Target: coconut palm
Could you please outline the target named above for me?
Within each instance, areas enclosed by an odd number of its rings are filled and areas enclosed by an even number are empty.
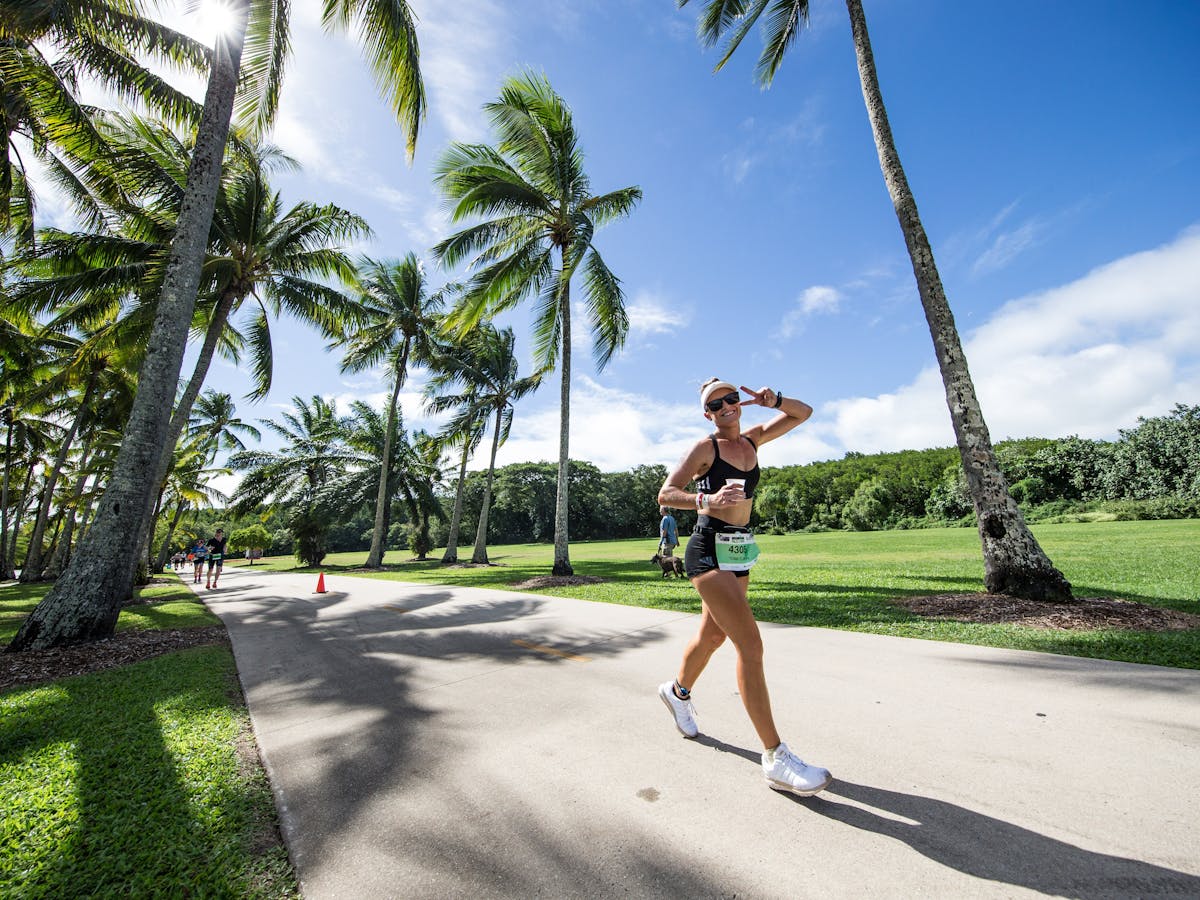
[[[284,0],[233,0],[234,27],[212,49],[210,74],[189,173],[148,343],[150,349],[139,373],[138,391],[122,447],[88,534],[68,569],[22,625],[10,646],[14,649],[43,648],[110,635],[114,629],[120,605],[131,590],[137,562],[110,535],[137,533],[156,485],[147,483],[145,472],[155,472],[166,448],[175,393],[200,283],[208,235],[220,185],[223,155],[242,69],[243,47],[248,49],[241,113],[262,127],[269,123],[277,106],[284,62],[288,54],[289,3]],[[353,24],[360,28],[364,47],[381,89],[386,93],[406,132],[410,159],[425,103],[414,23],[406,0],[327,0],[322,20],[325,28],[342,30]]]
[[[12,476],[16,459],[21,456],[19,449],[23,441],[16,435],[25,431],[22,419],[32,407],[36,411],[40,387],[49,375],[47,345],[39,338],[37,323],[21,305],[9,303],[7,296],[0,303],[0,418],[5,428],[4,468],[0,490],[0,580],[11,579],[14,573],[14,561],[9,549],[9,517]]]
[[[261,439],[261,431],[237,417],[235,405],[230,394],[209,389],[199,396],[192,410],[188,428],[188,442],[199,440],[205,447],[207,456],[205,462],[210,465],[219,450],[234,452],[247,449],[241,436],[253,437],[256,441]]]
[[[602,370],[623,344],[629,327],[619,282],[592,243],[596,227],[629,214],[643,196],[639,187],[627,187],[601,195],[592,195],[570,110],[543,76],[527,73],[505,80],[498,100],[483,107],[499,137],[496,147],[455,143],[435,166],[435,180],[450,203],[453,220],[484,218],[440,243],[433,251],[445,265],[452,267],[469,259],[473,272],[452,315],[458,334],[465,334],[480,323],[533,297],[534,301],[534,350],[539,369],[561,368],[560,431],[553,573],[572,575],[568,552],[567,505],[572,328],[571,283],[577,272],[582,278],[584,309],[597,368]]]
[[[207,67],[207,47],[146,17],[145,4],[132,0],[65,0],[53,4],[31,0],[12,0],[0,6],[0,231],[11,232],[19,244],[33,242],[35,196],[19,140],[42,162],[50,179],[88,216],[93,212],[89,196],[90,164],[107,150],[94,124],[91,109],[79,101],[76,88],[82,77],[103,86],[123,103],[138,105],[177,122],[196,122],[200,108],[186,93],[179,91],[138,60],[139,56],[201,72]]]
[[[435,348],[434,335],[443,301],[439,292],[431,295],[427,291],[423,269],[415,254],[410,253],[401,261],[364,260],[359,278],[361,310],[366,322],[357,326],[352,334],[335,344],[347,348],[341,367],[343,372],[354,372],[384,364],[390,395],[386,409],[387,423],[384,429],[383,464],[379,469],[375,506],[375,518],[371,545],[365,567],[380,568],[385,548],[387,508],[391,501],[388,478],[392,468],[392,439],[397,430],[399,395],[407,377],[410,363],[427,361]]]
[[[354,275],[353,263],[340,247],[370,233],[364,220],[336,206],[299,203],[286,211],[268,179],[276,170],[296,165],[273,146],[231,139],[212,226],[194,328],[204,335],[191,376],[175,406],[157,476],[159,491],[150,495],[151,503],[162,493],[175,447],[218,349],[237,359],[243,346],[249,346],[255,383],[249,397],[266,396],[272,381],[271,319],[287,313],[331,336],[356,314],[357,306],[327,281],[349,281]],[[154,288],[161,279],[184,190],[192,146],[165,125],[136,117],[109,115],[99,124],[113,154],[107,175],[122,187],[121,198],[137,197],[111,206],[108,217],[117,229],[68,235],[46,230],[38,249],[14,261],[32,276],[19,287],[18,298],[40,309],[58,307],[61,321],[108,319],[127,345],[143,344],[153,311]],[[247,339],[233,322],[242,306],[252,306]],[[136,542],[149,535],[153,512],[148,509]]]
[[[435,517],[444,520],[444,511],[437,494],[443,475],[442,459],[445,445],[435,436],[421,430],[412,433],[411,440],[402,444],[403,455],[399,461],[398,469],[404,476],[399,480],[400,494],[409,515],[408,545],[417,560],[424,561],[433,545],[430,534],[430,520]]]
[[[494,416],[491,450],[472,560],[476,564],[487,564],[487,530],[497,451],[511,433],[515,402],[539,388],[544,372],[519,379],[514,336],[511,328],[500,330],[487,323],[482,323],[458,346],[448,350],[435,361],[434,374],[427,387],[428,405],[432,412],[453,412],[453,416],[443,429],[443,435],[457,441],[462,448],[459,478],[450,537],[456,541],[468,455],[480,439],[484,422]],[[449,545],[443,563],[455,562],[458,557],[448,558],[452,550]]]
[[[229,468],[246,472],[237,489],[233,512],[242,516],[264,504],[288,511],[288,526],[296,540],[298,557],[307,565],[318,565],[325,555],[325,536],[331,512],[325,500],[325,493],[336,479],[358,460],[356,453],[344,443],[345,423],[337,414],[336,405],[315,394],[309,401],[293,396],[294,412],[284,413],[282,422],[264,419],[261,423],[285,442],[278,451],[250,450],[234,454],[227,460]]]
[[[123,356],[119,348],[101,348],[83,338],[71,340],[55,361],[57,370],[43,388],[55,392],[59,416],[66,425],[53,460],[47,471],[46,481],[36,517],[21,578],[23,582],[40,580],[43,576],[44,559],[43,554],[46,529],[50,522],[54,491],[67,465],[68,456],[75,447],[75,439],[86,432],[88,420],[95,420],[95,407],[108,392],[118,388],[120,382],[129,378],[129,370],[123,367]],[[57,335],[55,339],[61,347],[67,338]]]
[[[989,592],[1010,594],[1031,599],[1063,601],[1072,599],[1071,586],[1059,570],[1055,568],[1030,531],[1000,471],[934,257],[896,149],[881,94],[861,0],[846,0],[862,89],[883,174],[906,243],[945,388],[947,402],[978,523],[985,563],[984,585]],[[706,0],[697,26],[702,43],[711,46],[726,38],[723,56],[716,66],[720,70],[765,11],[763,46],[755,71],[762,85],[770,85],[785,55],[808,20],[809,0]],[[689,0],[676,0],[682,8]]]

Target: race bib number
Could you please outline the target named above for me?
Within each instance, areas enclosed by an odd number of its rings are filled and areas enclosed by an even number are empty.
[[[727,571],[748,571],[755,563],[759,554],[759,549],[753,534],[748,532],[733,532],[714,534],[716,558],[719,569]]]

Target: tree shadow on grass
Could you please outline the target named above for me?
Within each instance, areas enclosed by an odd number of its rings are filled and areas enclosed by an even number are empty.
[[[227,691],[236,689],[231,661],[226,648],[203,648],[145,661],[123,669],[63,680],[48,689],[29,688],[31,702],[5,724],[0,743],[0,764],[17,765],[24,759],[49,753],[46,772],[62,779],[46,782],[22,797],[8,797],[5,806],[23,809],[39,826],[36,839],[22,851],[22,896],[68,897],[81,895],[184,896],[197,891],[210,896],[234,896],[243,890],[236,867],[244,859],[227,838],[240,830],[236,820],[230,829],[229,817],[248,816],[252,801],[196,778],[212,763],[200,762],[198,771],[187,771],[192,751],[204,752],[205,728],[192,735],[186,725],[227,710]],[[215,664],[213,654],[223,654],[225,661]]]

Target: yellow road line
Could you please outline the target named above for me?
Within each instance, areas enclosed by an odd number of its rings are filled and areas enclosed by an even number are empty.
[[[526,641],[518,639],[511,642],[518,646],[541,653],[575,661],[584,662],[590,661],[589,657],[574,654],[543,645],[536,644]]]

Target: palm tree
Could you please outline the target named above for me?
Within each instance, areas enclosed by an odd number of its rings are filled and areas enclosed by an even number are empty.
[[[38,397],[49,373],[47,346],[39,337],[37,324],[27,309],[11,303],[6,296],[0,306],[0,418],[5,428],[4,470],[0,490],[0,581],[14,576],[14,561],[9,550],[9,514],[15,443],[19,446],[23,442],[14,436],[24,431],[22,420],[27,410],[39,403]]]
[[[118,349],[98,347],[84,338],[69,340],[56,362],[59,371],[46,382],[45,388],[58,392],[59,414],[67,423],[52,463],[47,470],[47,476],[21,576],[22,583],[42,579],[44,539],[50,521],[54,490],[64,471],[75,441],[84,431],[89,419],[95,420],[95,406],[108,391],[116,388],[121,380],[128,377],[129,371],[122,366],[122,354]],[[61,346],[68,340],[65,336],[55,336],[55,341]]]
[[[370,232],[364,220],[338,207],[300,203],[285,211],[268,178],[278,168],[296,165],[273,146],[232,139],[213,220],[195,328],[204,335],[192,374],[175,406],[157,479],[162,493],[175,447],[219,347],[236,359],[240,348],[249,343],[256,385],[248,396],[259,398],[270,390],[273,364],[270,319],[287,312],[331,336],[356,314],[356,304],[325,281],[350,281],[355,273],[352,261],[339,247]],[[17,296],[40,309],[50,306],[68,309],[71,319],[111,318],[127,344],[141,344],[152,308],[143,301],[118,320],[116,311],[132,296],[149,297],[161,276],[186,183],[190,145],[165,125],[133,117],[111,115],[100,124],[113,155],[105,173],[123,189],[108,218],[118,223],[118,230],[67,235],[47,230],[38,249],[15,260],[33,276],[21,284]],[[246,340],[231,322],[249,299],[257,301]],[[138,536],[148,535],[153,516],[149,509]]]
[[[199,440],[207,449],[206,463],[211,464],[219,450],[234,451],[245,451],[246,447],[242,439],[244,435],[261,441],[261,431],[237,417],[235,405],[230,394],[209,389],[199,396],[192,410],[188,428],[188,441]]]
[[[294,412],[284,413],[282,423],[264,419],[262,423],[287,443],[278,451],[250,450],[234,454],[228,461],[229,468],[247,472],[239,486],[233,510],[238,516],[248,513],[265,503],[289,510],[288,526],[297,542],[299,559],[307,565],[318,565],[325,554],[325,536],[330,513],[324,494],[337,478],[356,462],[356,453],[344,444],[345,424],[338,415],[335,404],[315,394],[309,401],[293,396]]]
[[[155,471],[167,447],[172,407],[200,282],[207,241],[220,184],[223,155],[242,69],[243,46],[250,48],[245,72],[250,89],[243,97],[240,111],[265,127],[277,107],[284,61],[288,54],[289,5],[285,0],[234,0],[234,28],[212,48],[210,75],[188,178],[148,344],[150,349],[139,373],[138,391],[120,452],[89,532],[64,575],[24,622],[10,645],[11,649],[44,648],[107,636],[113,632],[120,606],[131,590],[137,562],[112,535],[137,534],[155,486],[147,483],[145,473]],[[343,29],[355,22],[362,32],[363,44],[379,84],[386,93],[405,130],[411,160],[424,103],[415,26],[406,0],[330,0],[324,6],[323,23],[327,29]]]
[[[452,316],[459,335],[533,296],[535,352],[539,370],[561,365],[560,432],[553,571],[556,575],[572,575],[568,551],[567,502],[572,334],[570,281],[581,271],[585,311],[597,367],[602,370],[624,342],[628,325],[619,282],[593,245],[594,228],[629,214],[643,195],[639,187],[628,187],[598,196],[591,194],[570,110],[543,76],[527,73],[506,79],[498,100],[484,106],[499,139],[496,147],[455,143],[435,167],[435,180],[451,205],[453,221],[477,217],[486,219],[442,241],[434,251],[444,265],[452,267],[470,257],[473,273]]]
[[[187,510],[213,506],[217,503],[227,503],[228,497],[207,483],[215,476],[230,473],[228,469],[207,467],[212,455],[208,440],[203,435],[177,449],[167,483],[162,505],[175,508],[152,565],[153,571],[160,572],[164,569],[178,524]]]
[[[386,540],[386,511],[391,499],[387,482],[392,468],[392,439],[397,430],[399,395],[407,377],[410,361],[426,361],[433,353],[437,315],[442,305],[441,294],[427,294],[423,269],[415,254],[410,253],[400,262],[364,260],[360,277],[361,308],[366,322],[356,327],[354,333],[337,344],[348,348],[341,367],[343,372],[358,371],[384,363],[391,392],[386,410],[387,422],[384,432],[383,463],[379,471],[371,547],[365,565],[369,568],[381,568]]]
[[[443,469],[441,464],[444,446],[438,438],[422,430],[413,433],[411,442],[406,442],[403,446],[405,453],[400,462],[400,470],[406,475],[400,481],[401,494],[409,515],[409,547],[417,560],[424,561],[432,547],[429,527],[431,518],[436,517],[444,520],[444,511],[437,494],[438,487],[442,480]]]
[[[132,0],[67,0],[51,3],[16,0],[0,5],[0,232],[11,232],[19,245],[33,243],[35,198],[18,136],[44,165],[51,180],[88,216],[90,209],[87,169],[107,149],[93,122],[93,111],[78,99],[76,85],[84,77],[102,85],[124,103],[141,105],[176,122],[196,122],[200,108],[186,93],[179,91],[137,60],[143,54],[160,62],[202,71],[207,67],[207,47],[146,17],[143,3]]]
[[[455,412],[445,427],[443,435],[457,438],[463,449],[451,531],[451,539],[456,541],[468,455],[480,438],[483,421],[495,416],[490,456],[472,560],[475,564],[487,564],[487,530],[497,451],[510,435],[515,402],[540,387],[544,372],[518,379],[518,362],[514,351],[515,341],[511,328],[500,330],[483,322],[462,344],[441,355],[435,362],[435,373],[428,385],[429,407],[432,412]],[[456,553],[453,558],[443,558],[443,563],[456,562]],[[459,393],[445,392],[456,386],[460,388]]]
[[[878,81],[861,0],[846,0],[864,98],[883,174],[906,243],[945,388],[947,402],[978,523],[985,563],[984,585],[988,591],[1038,600],[1071,601],[1071,586],[1061,572],[1055,568],[1030,531],[1000,471],[934,257],[894,143]],[[809,0],[707,0],[699,18],[699,36],[710,47],[727,35],[724,53],[716,68],[720,70],[761,15],[766,12],[763,48],[755,70],[761,83],[769,86],[785,55],[808,19]],[[689,0],[677,0],[680,8]]]

